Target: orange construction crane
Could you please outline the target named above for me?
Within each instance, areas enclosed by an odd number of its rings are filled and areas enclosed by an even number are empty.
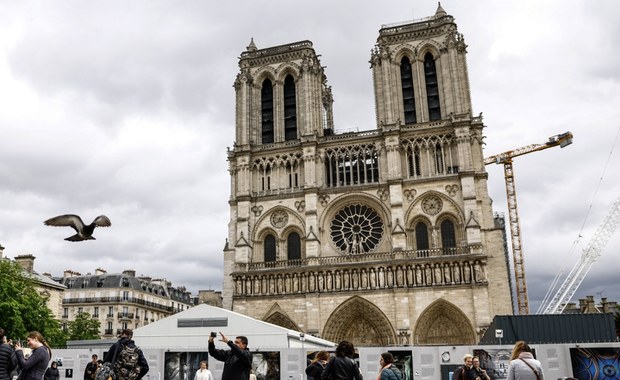
[[[485,158],[484,161],[485,165],[492,164],[504,164],[504,171],[511,237],[516,286],[518,311],[520,315],[525,315],[529,314],[529,309],[525,276],[524,269],[524,265],[517,205],[516,190],[512,162],[513,158],[519,156],[557,146],[563,148],[572,143],[573,136],[570,131],[550,137],[545,144],[534,144],[508,151]]]

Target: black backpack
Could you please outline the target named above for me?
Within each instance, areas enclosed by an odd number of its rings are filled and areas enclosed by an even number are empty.
[[[141,372],[141,368],[138,363],[140,358],[141,352],[140,348],[136,346],[130,347],[127,345],[123,345],[121,350],[114,364],[114,372],[116,376],[116,380],[136,380],[139,376]]]

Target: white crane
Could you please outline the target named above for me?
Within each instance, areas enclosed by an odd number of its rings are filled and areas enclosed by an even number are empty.
[[[538,311],[542,310],[542,314],[561,314],[568,303],[582,282],[594,263],[601,255],[601,253],[620,223],[620,196],[612,205],[610,210],[606,217],[599,226],[595,234],[584,251],[583,251],[579,260],[569,273],[551,301],[547,303],[544,300]]]
[[[529,303],[527,293],[525,274],[525,268],[521,237],[517,203],[516,190],[513,166],[513,158],[523,155],[557,146],[564,148],[572,143],[573,136],[571,132],[565,132],[565,133],[552,136],[543,144],[533,144],[488,157],[484,159],[485,165],[494,164],[503,164],[504,170],[508,209],[510,225],[510,233],[512,246],[516,287],[517,303],[519,314],[524,315],[529,314]]]

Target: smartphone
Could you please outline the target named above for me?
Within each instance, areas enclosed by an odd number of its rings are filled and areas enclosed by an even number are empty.
[[[217,337],[217,333],[216,332],[212,332],[211,331],[210,336],[214,338]]]

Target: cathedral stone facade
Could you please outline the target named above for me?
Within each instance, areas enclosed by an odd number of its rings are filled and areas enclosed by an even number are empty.
[[[239,58],[240,69],[234,84],[236,95],[236,140],[228,155],[231,181],[229,237],[224,252],[224,308],[333,341],[348,339],[357,345],[432,344],[473,344],[497,314],[512,314],[512,301],[502,228],[495,224],[483,161],[483,120],[472,112],[464,39],[453,19],[440,6],[433,17],[382,27],[370,57],[376,108],[376,129],[361,132],[335,133],[332,110],[333,97],[323,68],[310,40],[261,49],[252,42]]]

